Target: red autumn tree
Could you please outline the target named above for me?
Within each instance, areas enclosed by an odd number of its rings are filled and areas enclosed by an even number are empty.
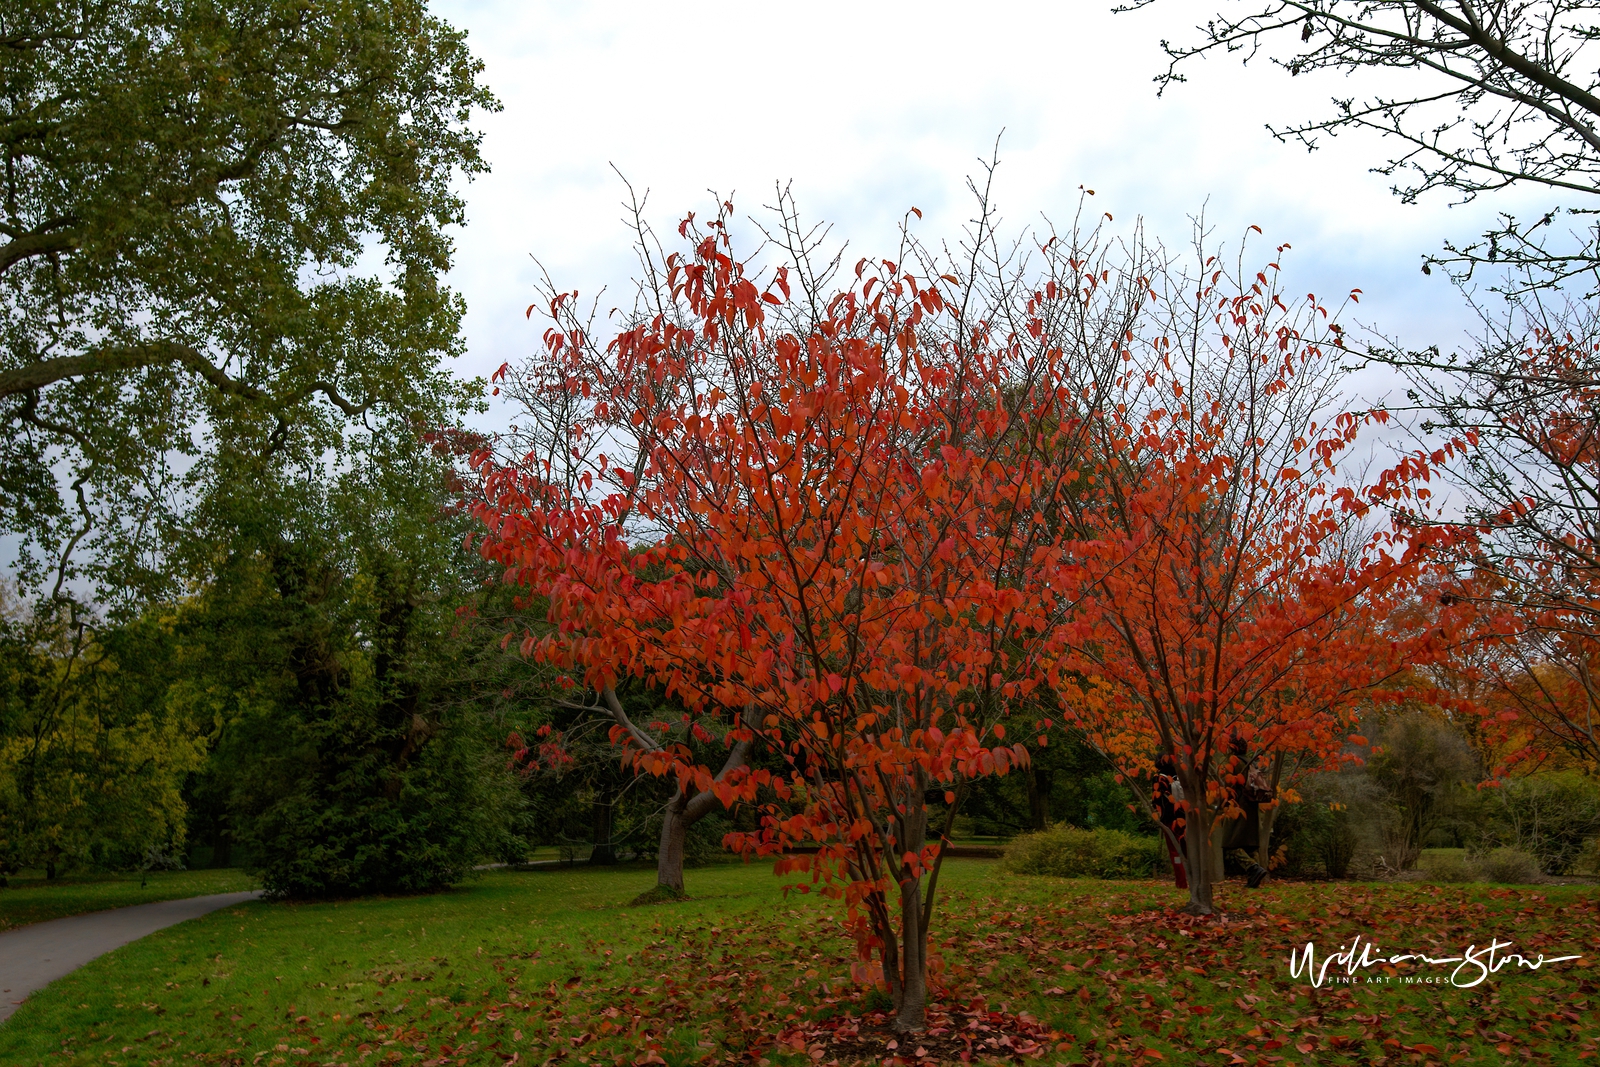
[[[514,406],[514,425],[467,454],[480,479],[467,495],[483,516],[504,514],[512,529],[536,502],[566,506],[610,498],[609,521],[620,530],[639,521],[633,503],[643,477],[658,417],[671,399],[671,390],[651,391],[648,371],[640,377],[637,364],[616,362],[614,350],[594,344],[596,301],[580,307],[578,292],[560,291],[546,275],[538,285],[540,301],[527,309],[530,320],[541,310],[549,319],[542,351],[516,365],[505,363],[493,374],[494,393]],[[730,733],[740,725],[737,712],[721,716],[725,721],[692,721],[690,716],[641,718],[615,688],[627,670],[605,659],[614,648],[604,640],[610,624],[602,615],[561,612],[562,640],[570,645],[588,624],[598,639],[585,647],[593,662],[567,676],[568,696],[556,701],[563,713],[577,716],[574,730],[588,733],[598,724],[618,731],[618,744],[637,753],[688,753],[727,748],[719,771],[702,785],[683,779],[664,805],[657,854],[657,891],[669,897],[683,895],[685,849],[690,828],[719,805],[710,785],[746,768],[754,752],[754,738]],[[555,615],[537,587],[514,605],[537,616],[519,619],[515,635],[528,655]],[[644,218],[642,200],[634,196],[630,206],[636,245],[648,278],[660,282],[659,244]],[[541,744],[539,760],[569,763],[573,754],[558,736]],[[641,308],[660,310],[662,293],[640,288]],[[515,756],[531,759],[533,750],[522,748]]]
[[[844,901],[863,958],[889,989],[900,1029],[921,1027],[931,978],[928,942],[946,833],[965,781],[1028,760],[1003,722],[1011,707],[1037,698],[1070,607],[1071,531],[1058,514],[1083,468],[1092,418],[1118,366],[1115,343],[1134,323],[1145,291],[1088,240],[1049,241],[1039,254],[1039,295],[1054,307],[1023,329],[1032,292],[995,243],[985,209],[962,264],[940,263],[908,237],[897,259],[859,263],[849,285],[836,288],[789,212],[775,238],[790,260],[761,286],[732,253],[724,214],[700,231],[690,219],[679,229],[690,250],[652,261],[633,322],[599,350],[589,325],[566,321],[547,346],[603,426],[628,425],[639,441],[632,456],[600,455],[574,478],[553,478],[554,461],[497,466],[483,454],[485,551],[507,565],[507,577],[548,598],[554,633],[525,636],[524,650],[565,666],[596,693],[631,675],[668,688],[715,731],[783,753],[785,773],[736,769],[719,780],[681,745],[651,746],[619,724],[614,734],[641,770],[677,776],[681,788],[760,805],[762,829],[732,842]]]
[[[1439,628],[1399,624],[1394,613],[1437,566],[1439,543],[1449,532],[1414,521],[1430,502],[1425,480],[1446,455],[1410,456],[1366,486],[1336,470],[1364,427],[1383,415],[1334,414],[1341,334],[1316,299],[1285,300],[1275,262],[1253,275],[1207,258],[1196,278],[1157,275],[1141,330],[1127,335],[1117,392],[1095,421],[1093,477],[1074,503],[1081,596],[1054,682],[1090,740],[1130,779],[1153,774],[1157,757],[1171,758],[1181,793],[1181,834],[1163,829],[1183,850],[1193,912],[1209,914],[1224,843],[1245,817],[1246,762],[1257,760],[1270,786],[1287,793],[1285,770],[1302,773],[1335,765],[1364,705],[1398,695],[1407,667],[1442,653]],[[1263,854],[1277,804],[1268,800],[1248,845]]]
[[[549,603],[553,632],[524,636],[524,651],[563,666],[597,694],[632,676],[665,687],[697,716],[688,727],[783,754],[783,773],[734,768],[719,777],[681,744],[650,745],[619,721],[612,734],[641,771],[676,776],[681,790],[759,806],[762,829],[731,842],[844,900],[864,963],[873,962],[894,1001],[898,1028],[921,1027],[932,973],[928,948],[943,854],[939,844],[967,781],[1028,759],[1004,731],[1012,707],[1061,702],[1131,774],[1164,750],[1186,758],[1196,827],[1226,815],[1216,732],[1237,726],[1270,751],[1325,752],[1343,741],[1344,710],[1378,683],[1354,671],[1336,700],[1328,677],[1295,666],[1320,640],[1353,656],[1381,646],[1379,600],[1421,564],[1414,550],[1386,569],[1384,539],[1350,545],[1351,522],[1412,491],[1426,464],[1391,471],[1372,492],[1334,494],[1324,480],[1353,423],[1294,446],[1302,474],[1230,452],[1219,400],[1206,394],[1211,348],[1199,349],[1178,386],[1137,362],[1148,351],[1170,359],[1172,326],[1183,311],[1205,305],[1193,328],[1244,360],[1241,328],[1209,317],[1218,281],[1183,303],[1192,283],[1172,277],[1158,250],[1102,248],[1094,233],[1047,238],[1030,257],[998,246],[986,206],[957,263],[935,257],[909,237],[894,260],[862,261],[842,287],[786,208],[774,239],[789,261],[764,277],[733,256],[726,206],[703,230],[684,220],[685,251],[656,260],[646,242],[640,300],[620,331],[602,347],[565,301],[552,301],[551,372],[592,420],[585,439],[636,442],[557,478],[555,458],[498,466],[484,453],[483,550]],[[1263,410],[1305,364],[1308,338],[1284,305],[1245,286],[1231,312],[1283,339],[1265,373],[1251,373]],[[1155,639],[1182,638],[1193,663],[1170,713],[1139,714],[1145,694],[1128,664],[1149,658],[1148,644],[1123,607],[1156,610]],[[1168,587],[1190,591],[1189,614],[1205,616],[1220,573],[1248,586],[1209,634],[1235,666],[1224,683],[1204,681],[1203,653]],[[1271,535],[1324,555],[1286,561],[1268,545]],[[1162,389],[1203,399],[1203,409],[1148,404]],[[1360,605],[1366,625],[1329,624]],[[1322,531],[1296,543],[1292,518]],[[1196,547],[1223,561],[1183,562]]]

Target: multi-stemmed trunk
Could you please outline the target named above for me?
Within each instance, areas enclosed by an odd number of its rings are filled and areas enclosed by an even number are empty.
[[[925,1030],[928,999],[928,929],[942,856],[928,872],[905,877],[887,894],[874,893],[866,906],[880,941],[883,978],[894,1007],[893,1030],[903,1033]],[[873,858],[865,841],[857,845],[858,862],[864,870],[883,869],[892,872],[898,865],[887,853],[891,847],[894,856],[919,855],[927,842],[928,819],[925,796],[926,776],[918,770],[894,818],[899,830],[892,842],[883,841],[885,855]],[[897,906],[900,918],[899,931],[895,929],[891,909]],[[891,902],[891,894],[898,895],[898,900]]]
[[[1185,858],[1189,884],[1190,901],[1185,910],[1194,915],[1208,915],[1213,913],[1213,874],[1215,863],[1210,844],[1210,835],[1200,830],[1198,826],[1185,834],[1186,853]]]
[[[687,835],[690,828],[720,803],[712,791],[706,790],[691,794],[680,784],[664,811],[658,856],[657,885],[672,895],[684,895],[684,864]],[[752,747],[752,741],[739,741],[732,746],[722,768],[714,778],[720,783],[734,770],[747,765]]]
[[[902,919],[898,989],[891,988],[891,995],[896,1003],[896,1013],[893,1025],[897,1032],[919,1031],[925,1028],[928,987],[927,978],[927,932],[925,926],[921,876],[905,880],[900,887],[900,904]]]
[[[718,801],[711,790],[688,793],[680,783],[664,812],[658,857],[658,888],[673,896],[682,896],[684,891],[683,871],[687,833],[694,824],[712,811]],[[662,748],[661,742],[635,725],[627,714],[613,688],[607,687],[599,691],[599,701],[636,746],[646,752],[659,752]],[[753,745],[753,740],[741,740],[732,745],[722,768],[714,778],[720,783],[735,770],[747,766]],[[749,730],[750,708],[745,708],[740,724]]]

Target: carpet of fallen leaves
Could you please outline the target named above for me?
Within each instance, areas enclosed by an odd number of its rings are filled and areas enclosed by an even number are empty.
[[[1404,965],[1361,972],[1385,980],[1314,987],[1289,975],[1288,953],[1310,941],[1331,952],[1358,934],[1387,954],[1414,950],[1442,956],[1498,938],[1525,955],[1593,955],[1600,946],[1600,890],[1328,884],[1223,887],[1218,896],[1226,917],[1193,918],[1179,913],[1171,886],[997,876],[953,891],[935,921],[939,990],[926,1033],[898,1038],[887,1029],[883,994],[849,981],[851,951],[831,906],[819,901],[727,915],[688,916],[669,904],[617,913],[618,936],[459,960],[431,957],[384,967],[363,977],[384,987],[395,1007],[346,1014],[322,1011],[286,1018],[277,1034],[253,1034],[245,1050],[206,1051],[166,1034],[120,1060],[164,1067],[200,1062],[238,1067],[543,1065],[607,1067],[975,1062],[1063,1064],[1306,1064],[1399,1065],[1579,1063],[1595,1056],[1600,1035],[1600,995],[1590,957],[1531,972],[1510,967],[1473,989],[1404,981],[1425,971]],[[75,1062],[111,1062],[97,1054]]]

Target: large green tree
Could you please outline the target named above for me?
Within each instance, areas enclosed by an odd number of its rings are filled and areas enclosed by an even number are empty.
[[[211,499],[195,517],[222,547],[209,583],[171,611],[168,663],[160,668],[163,701],[206,735],[209,761],[187,788],[206,844],[243,846],[234,857],[258,868],[269,891],[297,897],[427,889],[452,881],[479,859],[501,857],[520,802],[505,746],[506,735],[523,724],[504,703],[508,669],[525,674],[518,658],[499,649],[498,636],[473,625],[470,608],[485,565],[460,551],[465,518],[449,511],[449,468],[403,429],[380,425],[365,449],[340,469],[281,469],[259,462],[251,494]]]
[[[471,112],[496,107],[461,33],[429,14],[421,0],[9,0],[0,10],[0,525],[20,537],[24,584],[74,576],[133,599],[175,577],[160,561],[176,522],[231,469],[218,457],[318,455],[340,448],[345,429],[383,410],[431,420],[448,411],[459,390],[440,368],[458,349],[462,302],[439,282],[453,251],[447,228],[464,220],[454,179],[484,170]]]

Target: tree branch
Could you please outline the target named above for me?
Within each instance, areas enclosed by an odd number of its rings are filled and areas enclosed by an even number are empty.
[[[0,246],[0,275],[4,274],[10,267],[25,259],[37,256],[75,251],[81,242],[81,232],[75,228],[70,227],[71,220],[63,218],[53,220]]]
[[[349,400],[332,384],[318,378],[302,388],[281,396],[275,396],[259,388],[240,381],[216,366],[194,347],[172,341],[154,341],[141,344],[110,346],[76,356],[65,356],[37,362],[0,373],[0,399],[23,393],[33,393],[56,382],[93,375],[176,363],[206,381],[223,394],[271,404],[275,409],[289,407],[315,393],[320,393],[348,416],[359,417],[371,407],[376,398],[357,403]]]

